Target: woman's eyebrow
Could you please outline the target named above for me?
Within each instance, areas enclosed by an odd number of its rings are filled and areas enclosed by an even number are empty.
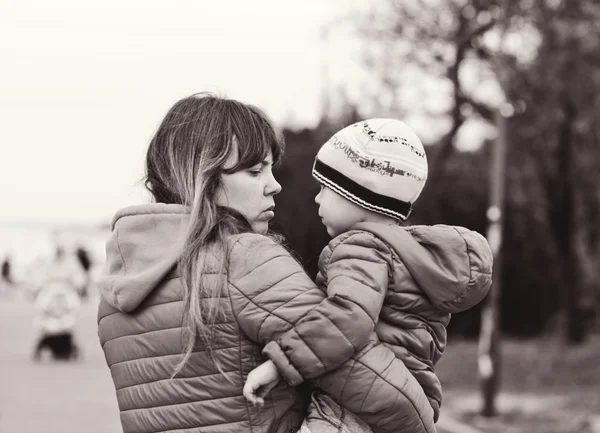
[[[264,166],[268,165],[272,165],[273,163],[273,161],[268,159],[264,159],[262,162],[263,167]]]

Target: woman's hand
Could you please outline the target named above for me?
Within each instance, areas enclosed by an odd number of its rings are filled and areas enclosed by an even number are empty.
[[[270,360],[268,360],[250,372],[243,389],[243,393],[246,399],[252,403],[252,404],[262,406],[264,403],[264,398],[277,384],[280,380],[281,376],[274,363]]]

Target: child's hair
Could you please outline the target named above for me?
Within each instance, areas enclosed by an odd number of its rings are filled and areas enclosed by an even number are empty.
[[[370,119],[355,123],[334,134],[319,150],[313,166],[313,176],[322,184],[348,200],[366,209],[403,221],[407,219],[426,182],[428,170],[427,160],[423,145],[412,129],[403,122],[393,119]]]

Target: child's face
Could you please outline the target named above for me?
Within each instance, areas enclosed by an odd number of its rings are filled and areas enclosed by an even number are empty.
[[[352,225],[365,220],[365,210],[342,197],[326,186],[321,186],[321,189],[315,198],[315,202],[319,205],[319,215],[330,236],[334,237],[349,230]]]

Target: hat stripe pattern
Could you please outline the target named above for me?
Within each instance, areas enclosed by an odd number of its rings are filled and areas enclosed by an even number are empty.
[[[318,181],[331,189],[338,194],[359,206],[388,216],[402,220],[406,220],[411,213],[412,207],[411,203],[378,194],[365,188],[323,162],[316,158],[313,168],[312,174]]]

